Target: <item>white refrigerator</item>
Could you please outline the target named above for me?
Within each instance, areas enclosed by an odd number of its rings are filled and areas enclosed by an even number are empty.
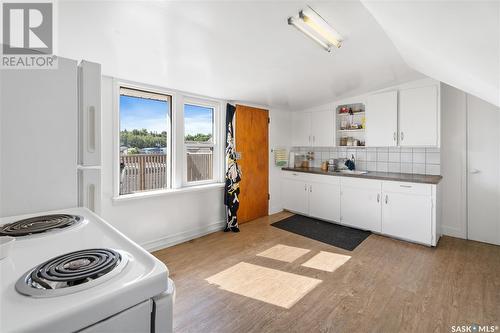
[[[86,61],[78,62],[70,59],[58,58],[58,69],[8,70],[0,70],[0,217],[32,213],[81,206],[87,207],[95,212],[100,214],[101,178],[101,99],[100,93],[101,73],[100,65]]]

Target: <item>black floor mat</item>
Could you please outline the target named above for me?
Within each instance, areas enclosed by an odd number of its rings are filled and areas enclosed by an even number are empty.
[[[271,224],[273,226],[306,237],[350,251],[354,250],[361,243],[372,233],[370,232],[356,229],[299,215],[295,215]]]

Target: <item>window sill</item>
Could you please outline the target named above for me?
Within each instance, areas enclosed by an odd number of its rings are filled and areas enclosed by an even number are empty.
[[[224,188],[225,183],[212,183],[210,184],[199,185],[173,189],[168,189],[136,193],[118,196],[112,198],[113,203],[117,203],[124,202],[132,200],[145,199],[149,198],[156,197],[168,196],[178,194],[194,192],[200,192],[207,191],[215,189],[220,189]]]

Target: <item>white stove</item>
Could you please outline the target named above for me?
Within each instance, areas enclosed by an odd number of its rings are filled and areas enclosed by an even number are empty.
[[[168,269],[164,264],[86,208],[76,208],[57,211],[4,218],[0,218],[0,236],[14,236],[15,240],[6,258],[0,260],[0,332],[171,332],[173,304],[175,289],[173,281],[168,278]]]

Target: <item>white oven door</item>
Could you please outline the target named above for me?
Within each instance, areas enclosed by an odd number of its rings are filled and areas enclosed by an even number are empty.
[[[151,333],[151,313],[153,304],[151,300],[147,300],[137,305],[123,311],[113,316],[99,322],[93,325],[83,329],[78,332],[91,333],[110,333],[114,332],[147,333]]]

